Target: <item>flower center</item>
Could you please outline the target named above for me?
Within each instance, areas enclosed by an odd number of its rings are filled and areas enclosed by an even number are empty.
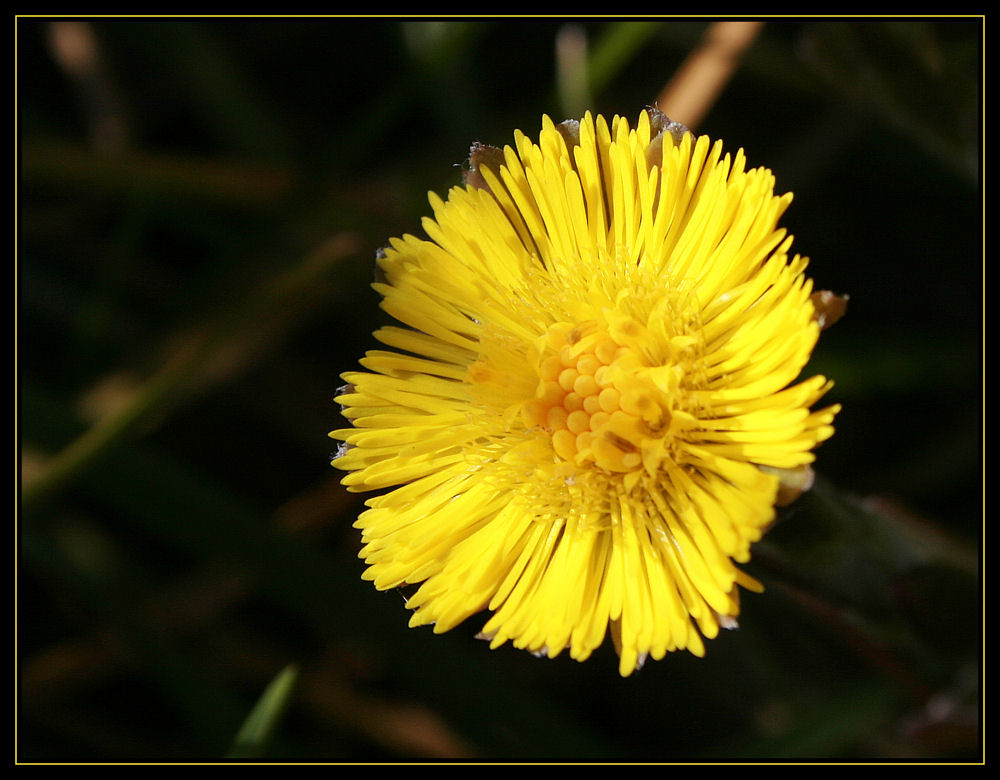
[[[606,326],[592,320],[576,324],[556,322],[538,342],[538,382],[534,397],[522,406],[522,420],[529,429],[541,429],[550,433],[553,451],[565,462],[576,465],[591,463],[608,472],[621,473],[633,472],[643,467],[651,474],[658,468],[665,452],[680,369],[669,365],[656,365],[655,341],[645,327],[627,315],[609,313]]]

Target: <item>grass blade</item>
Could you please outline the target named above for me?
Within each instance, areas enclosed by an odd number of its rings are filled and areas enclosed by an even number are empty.
[[[229,758],[260,758],[266,754],[275,731],[280,723],[290,703],[298,679],[299,671],[295,665],[288,665],[268,685],[242,725],[227,756]]]

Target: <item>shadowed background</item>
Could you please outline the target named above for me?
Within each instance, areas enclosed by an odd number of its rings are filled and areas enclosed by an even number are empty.
[[[982,21],[775,21],[734,30],[745,37],[728,49],[712,20],[600,21],[529,19],[496,21],[21,19],[16,22],[19,164],[16,322],[20,501],[17,568],[18,759],[22,761],[214,760],[230,756],[292,761],[889,759],[977,760],[980,754],[982,463],[983,210],[980,189]],[[332,397],[382,321],[372,283],[375,251],[392,236],[419,231],[427,194],[458,184],[470,143],[510,144],[515,127],[536,136],[542,112],[559,120],[592,110],[630,118],[658,99],[662,110],[769,168],[796,199],[783,219],[819,288],[850,295],[848,315],[821,337],[810,370],[836,380],[829,401],[843,403],[836,436],[818,451],[816,489],[785,510],[747,568],[768,590],[744,596],[740,628],[709,642],[705,659],[675,653],[622,680],[610,646],[584,664],[489,647],[475,638],[482,616],[442,636],[407,628],[403,597],[362,583],[355,520],[363,498],[345,493],[328,461],[336,446],[325,433],[344,424]]]

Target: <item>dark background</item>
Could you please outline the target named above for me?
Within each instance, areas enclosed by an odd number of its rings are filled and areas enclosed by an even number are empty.
[[[427,193],[456,185],[470,143],[510,144],[515,127],[536,136],[542,112],[559,121],[574,110],[556,78],[556,41],[570,22],[559,19],[428,21],[321,19],[85,19],[61,28],[57,19],[16,20],[19,165],[15,310],[21,498],[16,562],[18,694],[16,757],[22,762],[221,760],[268,682],[291,664],[299,676],[273,740],[239,754],[286,761],[533,760],[978,760],[982,607],[978,560],[983,518],[983,207],[980,168],[983,20],[770,20],[699,129],[775,172],[779,190],[796,193],[784,219],[819,288],[851,295],[848,316],[823,335],[809,370],[837,381],[829,401],[843,403],[836,436],[818,451],[818,486],[783,514],[748,568],[768,589],[744,598],[741,628],[709,642],[705,659],[675,653],[623,681],[610,646],[587,662],[536,659],[509,646],[492,652],[474,637],[482,617],[441,636],[407,628],[402,596],[363,583],[354,521],[363,500],[339,488],[326,432],[342,425],[333,398],[341,372],[354,368],[380,318],[372,282],[374,251],[394,235],[419,231]],[[701,39],[710,20],[573,21],[589,42],[592,110],[636,119]],[[92,59],[73,59],[81,40]]]

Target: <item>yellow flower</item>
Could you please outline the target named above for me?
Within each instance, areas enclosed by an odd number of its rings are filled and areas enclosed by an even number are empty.
[[[679,647],[703,655],[703,640],[734,624],[739,610],[737,585],[757,591],[761,585],[737,568],[773,518],[780,471],[806,468],[815,445],[830,436],[837,407],[809,411],[832,384],[820,375],[795,383],[820,334],[803,256],[787,256],[792,239],[776,225],[792,195],[774,196],[771,171],[746,168],[743,152],[722,157],[722,148],[649,111],[632,130],[624,118],[587,117],[557,126],[545,116],[538,145],[516,131],[514,147],[482,155],[467,186],[452,188],[447,201],[430,194],[434,217],[422,220],[429,241],[405,234],[380,255],[382,307],[406,327],[384,327],[374,335],[393,351],[369,351],[340,399],[352,427],[331,433],[346,444],[334,462],[351,491],[381,490],[355,524],[363,533],[366,576],[380,589],[420,584],[407,601],[411,626],[430,624],[440,633],[485,609],[492,613],[481,632],[495,648],[505,642],[551,658],[565,649],[578,661],[588,657],[612,630],[623,676]]]

